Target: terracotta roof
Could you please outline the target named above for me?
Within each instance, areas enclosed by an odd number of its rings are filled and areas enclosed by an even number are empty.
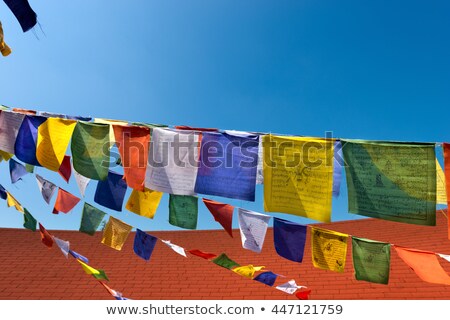
[[[105,270],[110,280],[108,285],[130,299],[296,299],[295,297],[238,275],[196,256],[182,257],[159,241],[149,262],[142,260],[133,253],[133,233],[128,239],[122,251],[116,251],[100,243],[101,233],[92,236],[72,231],[50,231],[53,235],[71,242],[72,249],[90,258],[90,266]],[[298,284],[309,286],[312,291],[310,299],[450,299],[450,286],[425,283],[392,251],[390,285],[379,285],[355,280],[353,274],[350,242],[345,273],[338,273],[317,269],[312,266],[309,239],[307,243],[303,263],[294,263],[277,256],[273,244],[273,232],[269,228],[262,254],[257,254],[242,248],[239,231],[235,230],[233,239],[223,230],[185,231],[161,231],[148,233],[189,249],[197,249],[218,254],[224,252],[232,259],[241,264],[265,265],[267,269],[287,277],[277,279],[276,285],[294,278]],[[41,243],[39,232],[15,229],[0,229],[0,265],[0,299],[111,299],[110,295],[93,277],[86,275],[73,258],[66,259],[55,244],[50,250]],[[447,219],[438,212],[438,227],[425,227],[371,219],[340,222],[318,225],[325,228],[375,240],[384,241],[408,247],[450,254],[450,244],[447,233]],[[450,272],[450,263],[440,260],[446,272]]]

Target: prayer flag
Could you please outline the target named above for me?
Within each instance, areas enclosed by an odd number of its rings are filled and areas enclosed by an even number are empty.
[[[131,231],[132,227],[122,221],[110,216],[103,233],[102,243],[116,250],[120,251],[128,236]]]
[[[273,286],[275,282],[278,275],[270,271],[266,271],[268,272],[264,272],[257,275],[253,280],[258,281],[264,284],[269,286]]]
[[[146,217],[152,219],[154,216],[158,207],[163,194],[162,192],[152,190],[144,188],[145,191],[133,190],[128,200],[126,205],[126,209],[141,216]]]
[[[65,241],[58,238],[54,236],[53,235],[53,239],[62,252],[65,256],[67,259],[70,249],[70,245],[69,241]]]
[[[82,261],[80,260],[76,260],[79,262],[86,274],[94,276],[94,278],[98,279],[99,280],[109,280],[104,270],[96,269],[88,265]]]
[[[25,164],[26,171],[29,173],[34,173],[34,167],[33,165]]]
[[[344,164],[343,159],[342,146],[341,141],[337,140],[334,145],[333,169],[333,187],[332,192],[333,196],[338,197],[339,197],[340,193],[340,188],[342,179],[343,169]]]
[[[20,24],[23,32],[26,32],[35,26],[37,22],[37,16],[29,4],[28,0],[3,0],[12,12]]]
[[[75,259],[80,260],[87,264],[88,262],[89,264],[89,260],[85,257],[78,253],[72,250],[69,250],[69,252]]]
[[[165,129],[153,128],[149,153],[149,164],[146,174],[145,186],[151,189],[171,194],[182,195],[195,195],[194,189],[197,176],[199,151],[200,133],[190,132],[174,131]]]
[[[194,250],[189,250],[188,252],[193,255],[200,257],[204,259],[209,260],[216,257],[218,255],[211,253],[203,252],[197,249],[192,249]]]
[[[148,127],[127,126],[113,125],[116,143],[122,160],[122,165],[124,169],[124,178],[128,186],[133,189],[139,190],[143,190],[148,160],[148,156],[150,139],[150,131]]]
[[[167,245],[170,248],[177,253],[185,257],[187,257],[185,252],[184,248],[174,244],[172,244],[170,240],[162,240],[161,238],[161,241]]]
[[[18,113],[2,110],[0,113],[0,150],[14,155],[15,149],[15,142],[20,128],[25,115]]]
[[[23,224],[24,228],[28,229],[34,232],[35,230],[36,232],[37,221],[28,211],[25,207],[24,210],[24,222]]]
[[[58,214],[60,212],[67,213],[71,211],[78,203],[81,199],[73,195],[65,190],[61,188],[59,188],[56,200],[53,211],[54,214]]]
[[[78,187],[80,191],[81,196],[84,197],[86,188],[90,181],[90,179],[85,177],[80,174],[75,170],[74,169],[72,164],[72,167],[75,179]]]
[[[375,283],[388,284],[389,280],[390,264],[390,244],[356,237],[352,236],[352,246],[353,264],[355,272],[355,278],[358,280],[362,280]]]
[[[40,125],[38,129],[38,133],[36,155],[38,162],[44,167],[53,171],[57,171],[61,165],[65,155],[66,150],[71,138],[76,122],[76,121],[57,118],[48,118],[45,122]]]
[[[312,257],[313,265],[317,268],[339,272],[344,272],[347,250],[347,241],[349,235],[333,231],[311,227],[312,247]]]
[[[305,286],[301,286],[297,285],[294,279],[291,280],[283,284],[276,287],[278,290],[285,292],[289,294],[294,294],[298,289],[302,288],[306,288]]]
[[[0,184],[0,198],[4,200],[7,200],[7,192],[5,188]]]
[[[281,212],[305,217],[323,222],[330,222],[333,184],[333,163],[334,143],[332,139],[321,139],[298,137],[290,137],[266,135],[263,139],[264,153],[264,204],[266,212]]]
[[[94,199],[95,202],[110,209],[117,211],[122,211],[122,206],[124,198],[127,188],[126,182],[122,179],[123,177],[122,175],[109,171],[107,180],[98,181]]]
[[[0,21],[0,51],[2,55],[2,56],[6,57],[7,56],[12,52],[10,47],[4,42],[4,35],[2,25]]]
[[[117,300],[130,300],[122,296],[122,293],[121,293],[117,291],[112,289],[104,283],[100,281],[99,281],[102,286]]]
[[[198,198],[193,196],[175,195],[171,194],[169,198],[169,223],[172,225],[187,229],[196,229],[197,225],[198,215]]]
[[[440,204],[447,205],[447,197],[446,190],[445,175],[442,168],[437,159],[436,160],[436,184],[437,182],[436,191],[436,200],[437,204]]]
[[[28,174],[28,173],[25,166],[18,162],[13,159],[12,158],[9,162],[9,166],[10,172],[11,181],[13,184],[22,179],[22,177]]]
[[[39,227],[41,238],[42,243],[48,247],[51,248],[53,244],[53,238],[47,230],[39,223]]]
[[[265,268],[264,266],[258,266],[249,265],[245,266],[242,266],[234,268],[231,270],[234,272],[248,278],[253,279],[255,272],[259,271]]]
[[[1,150],[0,151],[0,162],[4,160],[7,161],[9,161],[13,156],[13,154],[8,153]]]
[[[103,220],[106,213],[102,211],[87,203],[84,203],[84,205],[82,213],[82,217],[80,226],[79,231],[90,235],[94,235]]]
[[[76,126],[73,133],[71,146],[74,169],[82,175],[88,178],[98,180],[103,180],[107,179],[108,175],[110,151],[111,144],[110,143],[109,134],[110,126],[107,124],[100,124],[84,122],[79,121]]]
[[[450,277],[445,271],[440,264],[434,252],[430,252],[394,246],[397,253],[400,257],[417,275],[421,279],[426,282],[437,284],[450,285]]]
[[[58,170],[58,172],[63,179],[68,183],[71,176],[72,167],[70,159],[70,156],[66,155],[65,155],[61,165]]]
[[[219,222],[222,226],[228,233],[233,238],[232,231],[232,222],[234,207],[230,205],[203,198],[204,203],[213,216],[215,221]]]
[[[300,300],[308,300],[309,298],[309,294],[310,294],[312,290],[310,289],[302,291],[300,291],[296,292],[296,297]]]
[[[446,260],[449,262],[450,262],[450,255],[441,254],[437,254],[437,255]]]
[[[157,238],[144,232],[139,229],[136,229],[136,232],[134,240],[134,244],[133,249],[136,255],[137,255],[143,259],[148,261],[150,258],[155,247],[157,240]]]
[[[255,201],[256,173],[257,169],[259,136],[249,134],[245,136],[241,135],[232,135],[225,133],[214,133],[204,132],[202,134],[200,154],[200,164],[198,170],[194,191],[198,193],[225,197],[249,201]]]
[[[38,133],[38,127],[47,120],[47,118],[39,116],[26,115],[23,119],[15,141],[14,152],[17,158],[22,161],[28,164],[36,166],[40,166],[40,165],[36,157],[36,148]]]
[[[220,266],[231,270],[236,267],[239,267],[240,265],[234,261],[229,258],[225,253],[223,253],[211,261],[214,263]]]
[[[14,206],[17,211],[24,213],[24,209],[18,201],[8,192],[7,193],[7,206],[9,207]]]
[[[45,201],[49,204],[53,195],[57,188],[57,186],[51,182],[41,177],[41,176],[37,174],[35,175],[38,186],[43,197]]]
[[[274,244],[276,252],[282,257],[289,260],[296,262],[302,262],[303,258],[304,250],[306,240],[307,226],[299,224],[278,218],[274,218],[273,235],[274,233]]]
[[[343,149],[343,153],[346,164],[346,173],[348,193],[349,212],[371,217],[400,222],[431,226],[436,224],[436,173],[435,144],[402,143],[360,141],[346,141]]]
[[[238,208],[238,219],[242,243],[243,248],[259,253],[261,252],[264,242],[269,221],[271,217],[270,216],[254,212],[246,209]]]
[[[116,142],[115,136],[113,128],[113,125],[128,126],[129,123],[126,121],[114,120],[110,119],[96,118],[94,119],[94,123],[101,124],[108,124],[109,126],[109,139],[111,143],[111,144]]]

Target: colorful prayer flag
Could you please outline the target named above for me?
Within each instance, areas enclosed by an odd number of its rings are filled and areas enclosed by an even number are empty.
[[[86,274],[94,276],[96,279],[101,280],[109,280],[106,275],[104,271],[99,269],[96,269],[92,267],[80,260],[76,260],[79,262]]]
[[[8,192],[7,193],[7,206],[9,207],[14,206],[17,211],[24,213],[24,209],[18,201]]]
[[[362,280],[375,283],[388,284],[389,280],[390,266],[390,244],[356,237],[352,236],[352,244],[353,264],[355,272],[355,278],[358,280]]]
[[[347,241],[349,235],[333,231],[311,227],[312,259],[313,265],[317,268],[339,272],[344,272],[347,250]]]
[[[230,205],[203,198],[202,200],[215,219],[215,221],[219,222],[231,237],[233,237],[232,232],[232,220],[233,216],[234,206]]]
[[[98,181],[94,199],[95,202],[110,209],[117,211],[122,211],[122,207],[124,198],[127,188],[126,182],[123,180],[123,176],[119,174],[109,171],[107,180]]]
[[[54,214],[58,214],[60,212],[67,213],[71,211],[78,203],[81,199],[73,195],[67,191],[61,188],[59,188],[56,200],[53,211]]]
[[[330,139],[320,139],[297,137],[290,137],[266,135],[263,142],[264,150],[264,204],[266,212],[281,212],[305,217],[323,222],[330,222],[333,184],[333,164],[334,142]]]
[[[45,201],[49,204],[53,195],[57,188],[57,186],[51,182],[41,177],[41,176],[37,174],[35,175],[38,186],[43,197]]]
[[[248,210],[240,208],[238,208],[238,219],[241,237],[242,244],[243,248],[259,253],[261,252],[264,242],[269,221],[271,217],[267,215],[262,214]]]
[[[25,115],[18,113],[7,111],[2,110],[0,113],[0,150],[1,150],[7,153],[14,154],[15,150],[15,142],[20,128]]]
[[[89,263],[89,262],[88,258],[87,258],[76,252],[72,250],[69,250],[69,252],[75,259],[80,260],[87,264]]]
[[[435,144],[402,143],[360,141],[352,141],[346,140],[343,149],[344,158],[347,165],[346,170],[348,193],[349,212],[371,217],[400,222],[422,225],[436,225],[436,173]]]
[[[309,294],[310,294],[312,290],[310,289],[305,290],[296,292],[296,297],[300,300],[308,300],[309,298]]]
[[[231,270],[236,267],[239,267],[240,265],[234,261],[229,258],[225,253],[223,253],[211,261],[214,263],[220,266]]]
[[[24,210],[24,222],[23,224],[24,228],[28,229],[34,232],[35,230],[36,232],[37,221],[28,211],[25,207]]]
[[[200,164],[198,170],[194,191],[198,193],[225,197],[249,201],[255,201],[256,173],[257,169],[259,136],[249,134],[245,136],[241,135],[232,135],[225,133],[212,133],[204,132],[202,134],[200,154]]]
[[[4,35],[2,25],[0,20],[0,53],[5,57],[9,55],[12,51],[10,47],[5,43],[4,39]]]
[[[198,198],[194,196],[174,195],[171,194],[169,198],[169,224],[182,228],[189,229],[196,229],[197,225],[198,215]]]
[[[343,159],[342,146],[341,141],[337,140],[334,145],[333,167],[333,184],[332,195],[336,197],[339,197],[340,193],[340,188],[342,179],[343,171],[343,165],[344,167]]]
[[[38,133],[36,153],[36,158],[41,165],[46,168],[53,171],[57,171],[61,165],[65,155],[66,150],[71,138],[76,122],[76,121],[57,118],[48,118],[45,122],[40,125],[38,129]]]
[[[37,21],[37,16],[29,4],[28,0],[4,0],[4,1],[15,16],[22,28],[23,32],[27,32],[36,25]]]
[[[38,133],[38,127],[48,119],[44,117],[27,115],[24,118],[17,135],[14,148],[16,157],[20,160],[28,164],[36,166],[40,166],[40,165],[36,157],[36,148]]]
[[[22,179],[22,177],[28,174],[28,171],[27,171],[25,166],[18,162],[13,159],[12,158],[9,162],[9,166],[11,182],[13,184]]]
[[[49,232],[39,223],[39,227],[41,238],[42,243],[48,247],[51,248],[53,244],[53,238]]]
[[[79,231],[93,236],[97,230],[103,220],[106,213],[102,211],[87,203],[84,203],[84,205],[82,213],[82,217],[80,226]]]
[[[161,238],[161,241],[174,251],[179,254],[185,257],[187,257],[185,252],[184,248],[174,244],[172,244],[170,240],[162,240]]]
[[[275,282],[278,275],[270,271],[269,271],[258,274],[254,279],[253,277],[253,280],[258,281],[264,284],[269,286],[273,286]]]
[[[4,200],[7,200],[7,192],[5,188],[0,184],[0,198]]]
[[[289,294],[294,294],[298,289],[302,288],[306,288],[305,286],[301,286],[297,285],[294,279],[291,280],[283,284],[276,287],[278,290],[285,292]]]
[[[73,164],[75,170],[82,175],[88,178],[96,180],[103,180],[107,179],[108,175],[110,151],[111,144],[109,138],[109,134],[110,126],[107,124],[102,124],[83,122],[79,121],[77,124],[73,132],[71,145]]]
[[[282,219],[274,218],[273,232],[274,236],[274,244],[276,252],[282,257],[289,260],[296,262],[302,262],[303,258],[304,250],[306,240],[307,226],[299,224]]]
[[[189,250],[188,252],[193,255],[200,257],[204,259],[209,260],[216,257],[217,256],[216,254],[204,252],[197,249],[192,249],[194,250]]]
[[[234,268],[231,270],[234,272],[248,278],[253,279],[255,272],[259,271],[265,268],[264,266],[258,266],[249,265],[245,266],[242,266]]]
[[[437,182],[436,191],[436,203],[439,204],[447,205],[447,197],[446,188],[445,175],[441,166],[437,159],[436,160],[436,184]]]
[[[100,281],[99,281],[102,286],[117,300],[130,300],[122,296],[122,293],[121,293],[117,291],[112,289],[104,283]]]
[[[116,250],[121,250],[128,236],[132,228],[133,227],[111,216],[110,215],[109,220],[104,229],[103,234],[102,243]]]
[[[53,235],[53,239],[57,245],[60,249],[63,254],[64,254],[67,259],[70,249],[70,245],[69,241],[66,241],[58,238],[54,236]]]
[[[152,219],[154,216],[158,207],[163,194],[162,192],[152,190],[145,188],[144,191],[133,190],[128,200],[126,205],[126,209],[141,216],[146,217]]]
[[[144,232],[139,229],[136,229],[136,232],[134,240],[134,244],[133,249],[136,255],[137,255],[143,259],[149,261],[157,241],[157,238]]]
[[[60,167],[59,166],[58,172],[63,179],[68,183],[70,178],[71,177],[72,167],[70,159],[71,157],[67,155],[65,155]]]

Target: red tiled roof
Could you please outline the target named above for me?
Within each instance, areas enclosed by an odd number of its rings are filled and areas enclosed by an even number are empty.
[[[89,258],[91,267],[105,270],[110,280],[108,285],[132,299],[296,299],[295,297],[238,275],[196,256],[182,257],[159,241],[149,262],[142,260],[133,253],[133,243],[134,233],[130,235],[122,251],[116,251],[100,243],[101,233],[92,236],[72,231],[50,231],[51,234],[65,240],[69,240],[73,249]],[[309,238],[305,248],[304,262],[300,264],[283,259],[276,254],[273,243],[273,232],[269,228],[262,253],[258,254],[242,248],[238,230],[232,239],[224,230],[182,231],[167,231],[149,232],[153,235],[189,249],[197,249],[218,254],[224,252],[232,259],[241,264],[265,265],[267,269],[287,277],[277,279],[276,286],[293,278],[298,284],[308,286],[312,291],[310,299],[450,299],[450,286],[431,284],[422,281],[392,250],[390,280],[388,285],[373,284],[354,280],[350,244],[344,274],[317,269],[312,267]],[[112,298],[92,276],[86,275],[73,258],[66,259],[55,244],[51,250],[41,243],[39,232],[15,229],[0,229],[0,258],[0,299],[108,299]],[[438,212],[437,227],[424,227],[372,219],[338,222],[318,226],[357,236],[413,248],[450,254],[450,242],[447,235],[447,219]],[[446,271],[450,273],[450,262],[440,261]]]

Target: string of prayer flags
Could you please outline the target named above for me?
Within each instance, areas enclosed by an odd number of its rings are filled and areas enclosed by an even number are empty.
[[[123,297],[122,293],[121,293],[117,291],[112,289],[104,283],[100,281],[99,281],[102,286],[117,300],[130,300],[127,298]]]
[[[70,249],[70,245],[69,241],[66,241],[58,238],[54,236],[53,235],[53,239],[54,241],[57,245],[66,258],[68,258],[69,253]]]
[[[36,157],[36,148],[38,133],[38,127],[48,119],[40,116],[26,115],[23,119],[22,123],[19,130],[15,141],[14,152],[17,158],[25,163],[36,166],[40,166],[40,165]]]
[[[5,188],[0,184],[0,198],[4,200],[7,200],[7,192]]]
[[[57,118],[48,118],[45,122],[40,125],[38,129],[38,133],[36,153],[36,158],[41,165],[46,168],[53,171],[57,171],[61,165],[63,160],[74,129],[77,121]]]
[[[88,258],[87,258],[80,254],[72,250],[69,250],[69,254],[70,254],[76,259],[82,261],[87,264],[88,262],[89,264],[89,262]]]
[[[197,225],[198,215],[198,198],[194,196],[174,195],[171,194],[169,197],[169,223],[175,226],[186,229],[196,229]]]
[[[342,179],[343,171],[343,165],[344,167],[343,159],[342,146],[341,141],[337,140],[334,145],[333,169],[333,184],[332,195],[336,197],[339,197],[340,193],[340,188]]]
[[[431,252],[394,246],[395,249],[400,258],[416,273],[419,278],[426,282],[437,284],[450,285],[450,277],[445,271],[440,264],[435,253]]]
[[[7,206],[9,207],[14,206],[17,211],[24,213],[24,209],[18,201],[8,192],[7,193],[7,197],[6,202],[7,200]]]
[[[347,241],[349,235],[333,231],[311,227],[312,259],[314,267],[338,272],[344,272],[347,250]]]
[[[436,160],[436,184],[437,182],[436,191],[436,203],[438,204],[447,205],[447,197],[446,188],[445,175],[441,166],[437,159]]]
[[[93,236],[99,227],[104,218],[106,213],[85,202],[82,213],[82,217],[80,225],[79,231],[87,234]]]
[[[281,212],[305,217],[323,222],[330,222],[333,184],[333,164],[334,142],[330,139],[320,139],[297,137],[290,137],[266,135],[263,139],[264,153],[264,204],[266,212]]]
[[[212,262],[224,268],[232,270],[232,269],[236,267],[240,267],[240,265],[236,262],[232,260],[224,253],[212,260]]]
[[[9,164],[11,183],[13,184],[22,179],[22,177],[28,174],[28,171],[27,171],[25,166],[22,164],[18,162],[13,159],[12,158],[9,162]]]
[[[245,266],[242,266],[234,268],[231,270],[234,272],[248,278],[253,279],[255,272],[259,271],[265,268],[264,266],[258,266],[249,265]]]
[[[137,255],[143,259],[149,261],[155,246],[158,239],[155,237],[140,230],[141,229],[136,229],[136,232],[134,240],[134,244],[133,249],[136,255]]]
[[[21,125],[25,115],[18,113],[7,111],[1,111],[0,114],[0,150],[14,155],[15,149],[15,142]]]
[[[75,128],[72,136],[71,149],[74,169],[82,175],[88,178],[96,180],[103,180],[107,179],[108,175],[110,156],[110,126],[106,124],[91,123],[79,121]]]
[[[133,190],[128,200],[126,205],[126,209],[132,212],[147,218],[153,219],[154,216],[158,207],[163,194],[162,192],[151,190],[144,187],[144,191]]]
[[[71,162],[70,160],[70,156],[66,155],[65,155],[60,167],[59,166],[58,172],[63,179],[68,183],[71,176],[72,168]]]
[[[268,272],[264,272],[257,275],[253,280],[258,281],[268,286],[273,286],[275,282],[278,275],[270,271],[266,271]]]
[[[16,18],[21,26],[23,32],[27,32],[36,25],[37,21],[37,16],[29,4],[28,0],[4,0],[4,1]]]
[[[282,219],[274,218],[273,230],[274,238],[274,244],[277,254],[286,259],[296,262],[302,262],[303,258],[305,244],[306,240],[307,228],[305,225],[302,225]]]
[[[219,222],[231,237],[233,237],[232,232],[232,220],[233,216],[234,206],[226,204],[203,198],[204,203],[213,216],[215,221]]]
[[[197,249],[195,249],[187,251],[191,254],[202,258],[208,260],[215,258],[217,256],[216,254],[204,252]]]
[[[81,196],[84,197],[85,195],[85,191],[90,181],[90,179],[85,177],[80,174],[75,170],[74,169],[72,164],[72,170],[74,174],[75,180],[79,189]]]
[[[289,281],[276,287],[276,289],[287,293],[292,295],[293,294],[299,289],[302,288],[306,288],[305,286],[301,286],[297,285],[294,279],[293,279]]]
[[[9,55],[12,51],[10,47],[4,42],[4,34],[1,22],[0,20],[0,53],[5,57]]]
[[[182,195],[195,195],[194,189],[197,176],[198,168],[199,148],[200,134],[195,132],[181,132],[156,128],[152,130],[151,143],[149,153],[149,165],[146,173],[145,186],[151,189],[171,194]]]
[[[390,244],[388,243],[380,242],[367,239],[359,238],[352,236],[352,246],[353,264],[355,272],[355,278],[358,280],[362,280],[375,283],[384,284],[388,284],[389,280],[390,266]]]
[[[83,269],[86,274],[94,276],[94,278],[98,279],[99,280],[105,280],[109,281],[109,280],[104,271],[105,270],[96,269],[90,266],[82,261],[77,259],[78,263],[79,262]]]
[[[51,248],[53,244],[53,238],[51,234],[39,223],[39,227],[41,238],[42,243],[48,247]]]
[[[44,200],[49,204],[53,195],[57,188],[57,186],[56,185],[40,176],[40,175],[37,174],[35,175],[37,183],[41,193]]]
[[[95,202],[103,206],[116,211],[122,211],[122,207],[127,187],[126,183],[123,179],[122,175],[109,171],[107,180],[98,181],[94,199]]]
[[[60,212],[66,213],[67,214],[69,212],[77,205],[80,200],[81,199],[73,195],[67,191],[61,188],[59,188],[56,200],[53,211],[52,210],[53,214],[57,214]]]
[[[131,232],[132,226],[129,225],[120,220],[110,216],[108,221],[103,232],[103,237],[101,242],[106,245],[116,250],[120,251],[122,248],[130,232]]]
[[[198,170],[194,191],[198,193],[225,197],[249,201],[255,201],[256,173],[258,157],[258,152],[259,136],[255,135],[232,135],[225,133],[218,133],[204,132],[202,136],[200,154],[200,164]]]
[[[161,238],[161,241],[174,251],[179,254],[185,257],[187,257],[186,253],[184,248],[174,244],[172,244],[170,240],[162,240]]]
[[[24,210],[24,220],[23,227],[32,231],[36,231],[37,221],[25,207]]]
[[[427,143],[399,143],[346,140],[343,150],[344,159],[347,165],[346,171],[348,194],[349,212],[371,217],[412,224],[436,226],[436,173],[435,144]]]
[[[246,209],[238,208],[238,219],[242,243],[243,248],[259,253],[261,252],[264,242],[270,216],[251,211]]]
[[[124,169],[124,178],[128,186],[133,189],[139,190],[143,190],[148,160],[150,137],[150,131],[148,127],[127,126],[113,125],[116,143],[122,160],[122,165]]]

